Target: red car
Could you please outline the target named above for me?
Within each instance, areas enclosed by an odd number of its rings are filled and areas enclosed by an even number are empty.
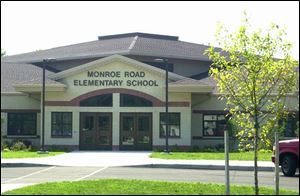
[[[297,168],[299,168],[299,139],[290,139],[292,140],[287,140],[279,141],[279,164],[284,175],[287,176],[293,176],[295,173]],[[273,148],[272,162],[276,163],[275,162],[275,148]]]

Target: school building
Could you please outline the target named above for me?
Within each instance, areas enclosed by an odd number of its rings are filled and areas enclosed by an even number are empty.
[[[34,146],[41,146],[41,102],[43,63],[46,63],[45,126],[44,142],[46,147],[62,147],[71,149],[90,150],[151,150],[164,149],[166,128],[165,107],[165,83],[166,79],[165,62],[158,62],[157,59],[167,59],[169,74],[168,78],[169,132],[169,145],[184,150],[196,146],[202,148],[206,146],[215,146],[224,142],[224,126],[227,121],[225,107],[225,101],[218,100],[218,94],[215,81],[207,75],[211,62],[203,53],[209,46],[181,41],[177,36],[172,36],[141,33],[130,33],[106,36],[100,36],[97,40],[93,41],[10,56],[1,57],[1,118],[4,119],[0,127],[5,141],[22,140],[30,141]],[[285,132],[286,137],[295,137],[296,122],[300,119],[298,110],[296,116],[289,119]],[[289,97],[288,104],[292,106],[298,104],[298,92]]]

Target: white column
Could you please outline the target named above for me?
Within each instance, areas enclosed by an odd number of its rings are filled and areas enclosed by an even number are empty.
[[[120,106],[120,94],[118,93],[113,93],[113,105],[112,126],[112,143],[113,147],[115,146],[119,146],[120,134],[119,127],[120,129],[120,114],[119,110]]]

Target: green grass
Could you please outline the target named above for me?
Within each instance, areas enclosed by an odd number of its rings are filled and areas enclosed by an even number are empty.
[[[53,156],[65,153],[66,152],[53,152],[51,151],[47,154],[39,154],[35,151],[17,151],[15,152],[11,151],[9,152],[1,152],[1,158],[37,158],[44,157]]]
[[[162,154],[159,152],[153,152],[150,156],[151,158],[170,159],[192,160],[223,160],[225,159],[224,152],[173,152],[170,154]],[[230,158],[228,159],[233,160],[254,160],[254,153],[252,152],[231,152],[229,156]],[[272,153],[266,152],[259,152],[258,155],[258,161],[271,161],[271,157]]]
[[[110,179],[105,179],[103,180],[80,181],[72,182],[60,182],[39,184],[5,192],[3,195],[225,195],[225,185],[217,184],[212,184],[184,182],[172,182],[154,181],[132,180]],[[232,185],[229,192],[233,195],[254,195],[254,191],[253,186],[242,186]],[[272,188],[260,187],[260,194],[265,195],[274,195],[274,191]],[[289,195],[298,195],[298,191],[280,189],[280,194]]]

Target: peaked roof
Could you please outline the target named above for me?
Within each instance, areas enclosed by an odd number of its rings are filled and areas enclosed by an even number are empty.
[[[98,40],[59,47],[27,53],[2,57],[1,62],[12,62],[33,63],[42,62],[43,59],[50,58],[55,58],[59,60],[81,59],[88,58],[103,57],[115,54],[126,55],[138,55],[171,58],[195,60],[200,60],[209,61],[208,56],[203,55],[203,53],[209,46],[181,41],[175,36],[160,35],[143,33],[136,32],[136,33],[119,34],[117,35],[102,36],[98,37]]]
[[[119,55],[115,54],[117,55],[113,55],[90,62],[67,70],[53,74],[48,76],[50,79],[57,80],[79,73],[86,70],[89,70],[97,66],[101,66],[114,61],[119,61],[127,63],[131,65],[137,66],[142,68],[148,71],[156,73],[156,74],[165,75],[165,71],[161,69],[157,68],[141,62]],[[177,80],[186,79],[186,77],[170,72],[168,77],[172,80],[177,81]]]

